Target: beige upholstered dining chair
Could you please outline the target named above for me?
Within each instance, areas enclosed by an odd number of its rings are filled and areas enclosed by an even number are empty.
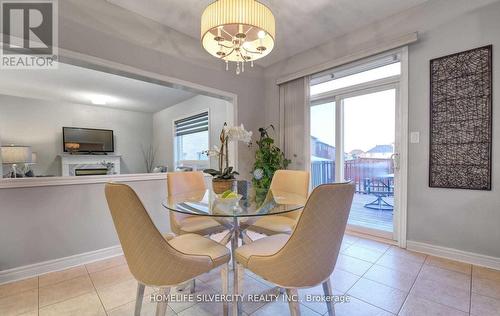
[[[268,281],[286,289],[288,296],[297,295],[297,289],[317,286],[322,283],[325,295],[332,295],[332,288],[330,282],[330,276],[334,269],[340,248],[352,202],[355,186],[351,182],[342,184],[327,184],[318,186],[311,194],[304,208],[291,235],[283,234],[278,234],[260,239],[237,249],[235,255],[237,262],[237,269],[236,273],[238,283],[236,295],[241,293],[244,268],[248,269]],[[290,310],[292,315],[300,315],[298,302],[290,301]],[[333,303],[327,303],[329,315],[334,315],[334,308]]]
[[[274,175],[270,186],[270,190],[273,194],[278,195],[282,192],[289,194],[293,194],[305,201],[307,199],[309,190],[309,172],[298,170],[277,170]],[[291,233],[296,223],[301,211],[296,211],[279,215],[264,216],[256,220],[248,229],[268,236],[282,233],[289,234]]]
[[[170,223],[171,229],[175,234],[180,235],[190,233],[201,235],[209,235],[221,232],[225,229],[221,224],[212,218],[205,216],[199,216],[170,212]],[[169,196],[186,194],[192,192],[205,191],[206,189],[204,177],[202,172],[195,171],[193,172],[173,172],[167,173],[167,192]]]
[[[230,253],[227,248],[207,238],[194,234],[187,234],[176,237],[170,236],[162,236],[154,224],[139,198],[132,188],[124,184],[107,183],[105,187],[105,194],[112,217],[129,269],[138,282],[135,315],[140,315],[145,286],[159,287],[162,295],[169,296],[170,287],[184,283],[219,266],[222,266],[222,291],[226,296],[228,289],[228,263],[230,259]],[[165,316],[168,301],[162,300],[157,303],[156,316]],[[228,314],[228,305],[224,302],[223,307],[224,314]]]

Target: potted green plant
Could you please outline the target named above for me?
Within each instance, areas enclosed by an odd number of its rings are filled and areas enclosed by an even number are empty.
[[[270,187],[273,175],[278,170],[287,168],[291,161],[285,157],[284,153],[276,146],[273,138],[269,136],[268,130],[271,129],[274,131],[274,126],[272,124],[266,128],[259,128],[260,138],[257,142],[258,148],[255,154],[255,161],[252,174],[253,175],[252,180],[256,195],[256,202],[259,204],[263,202]]]
[[[214,192],[219,194],[232,189],[236,180],[235,176],[240,174],[231,166],[229,166],[229,143],[240,141],[249,144],[251,143],[252,132],[245,130],[243,125],[232,127],[227,126],[225,122],[220,135],[220,140],[221,144],[219,149],[218,145],[205,153],[209,156],[214,156],[218,157],[218,170],[214,169],[205,169],[204,172],[213,176],[212,183]]]

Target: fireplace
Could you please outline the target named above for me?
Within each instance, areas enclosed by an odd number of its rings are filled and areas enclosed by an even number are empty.
[[[99,175],[105,175],[120,174],[120,164],[121,156],[117,155],[97,155],[63,154],[61,156],[62,176],[76,176]],[[111,167],[108,171],[109,164]],[[76,171],[76,170],[78,170],[78,175]]]
[[[75,174],[75,176],[84,176],[103,175],[107,175],[108,173],[108,169],[106,168],[87,168],[85,169],[76,169],[74,170]]]

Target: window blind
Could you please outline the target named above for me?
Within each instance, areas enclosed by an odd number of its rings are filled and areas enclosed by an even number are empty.
[[[175,131],[175,136],[180,136],[192,134],[209,130],[209,122],[208,111],[202,113],[185,118],[178,120],[174,121]]]

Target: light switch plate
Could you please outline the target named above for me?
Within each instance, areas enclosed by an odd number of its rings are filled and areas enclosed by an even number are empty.
[[[413,143],[419,143],[420,133],[418,132],[411,132],[410,135],[410,142]]]

